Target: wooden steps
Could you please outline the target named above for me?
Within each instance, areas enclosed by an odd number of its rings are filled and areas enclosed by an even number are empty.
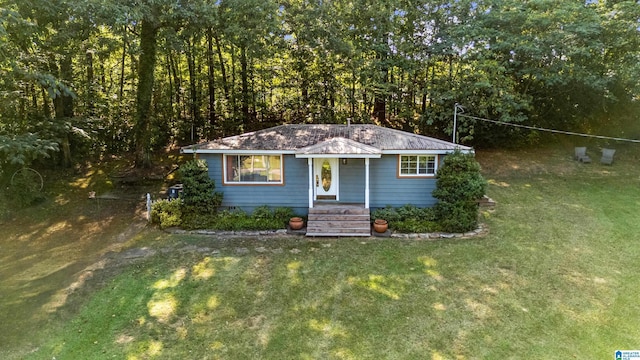
[[[343,205],[338,204],[334,205],[319,205],[309,209],[306,236],[339,236],[343,237],[362,236],[371,236],[370,214],[369,210],[360,205]]]

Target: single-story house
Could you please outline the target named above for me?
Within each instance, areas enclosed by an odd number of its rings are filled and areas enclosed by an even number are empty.
[[[473,152],[472,148],[425,136],[369,124],[338,125],[334,124],[288,124],[184,147],[180,150],[187,154],[194,154],[207,162],[210,176],[216,183],[216,190],[223,193],[223,207],[239,208],[251,212],[256,206],[289,207],[299,214],[311,216],[315,209],[332,206],[345,214],[344,205],[364,209],[368,217],[369,209],[410,204],[420,207],[429,207],[437,202],[431,195],[436,183],[435,175],[445,156],[457,149],[463,152]]]

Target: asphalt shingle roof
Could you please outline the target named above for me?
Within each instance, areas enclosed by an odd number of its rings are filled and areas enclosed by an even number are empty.
[[[338,138],[343,138],[382,150],[453,150],[457,148],[468,151],[472,148],[425,136],[368,124],[339,125],[335,124],[290,124],[279,126],[184,147],[183,151],[189,152],[198,151],[251,150],[271,150],[294,151]]]

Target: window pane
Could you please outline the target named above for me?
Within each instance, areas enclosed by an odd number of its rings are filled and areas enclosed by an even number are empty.
[[[268,163],[269,165],[268,170],[269,168],[268,180],[274,182],[280,182],[282,177],[281,172],[282,174],[281,158],[282,160],[281,156],[269,156]]]
[[[414,156],[408,155],[401,155],[400,158],[400,175],[404,175],[408,176],[415,175],[434,175],[436,166],[436,156],[432,155],[418,155]]]
[[[226,158],[226,181],[231,182],[281,182],[282,174],[281,156],[263,155],[228,155]]]
[[[230,182],[237,181],[241,180],[240,179],[239,162],[239,157],[234,155],[230,155],[226,157],[227,164],[226,162],[226,180]]]

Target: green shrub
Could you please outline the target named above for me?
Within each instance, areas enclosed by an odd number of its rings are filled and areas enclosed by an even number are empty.
[[[276,208],[272,210],[267,206],[259,206],[251,214],[247,214],[245,211],[237,209],[220,211],[214,214],[185,214],[182,227],[186,229],[205,229],[226,231],[273,230],[284,228],[291,217],[295,216],[292,209],[288,208]]]
[[[393,208],[389,206],[379,209],[374,210],[372,214],[372,219],[384,219],[388,221],[390,227],[395,231],[403,233],[422,233],[438,231],[439,225],[436,221],[435,213],[433,208],[420,208],[410,204],[408,204],[398,208]]]
[[[478,224],[478,207],[476,203],[462,202],[456,202],[452,203],[446,202],[440,202],[435,208],[439,218],[438,222],[443,232],[460,233],[476,229]]]
[[[182,202],[180,199],[168,200],[163,199],[156,202],[152,205],[151,214],[151,222],[160,226],[160,228],[164,228],[181,226],[182,222]]]
[[[215,213],[218,209],[222,201],[222,194],[215,191],[215,182],[209,177],[206,162],[198,159],[193,159],[180,166],[179,173],[183,186],[183,191],[180,196],[183,201],[184,211],[187,213]]]
[[[478,213],[477,200],[484,195],[486,187],[486,181],[480,173],[480,166],[472,154],[465,154],[458,150],[445,157],[444,163],[438,170],[436,175],[437,183],[436,188],[433,192],[433,196],[439,200],[435,207],[435,215],[443,231],[452,232],[463,232],[475,229],[477,225]]]

